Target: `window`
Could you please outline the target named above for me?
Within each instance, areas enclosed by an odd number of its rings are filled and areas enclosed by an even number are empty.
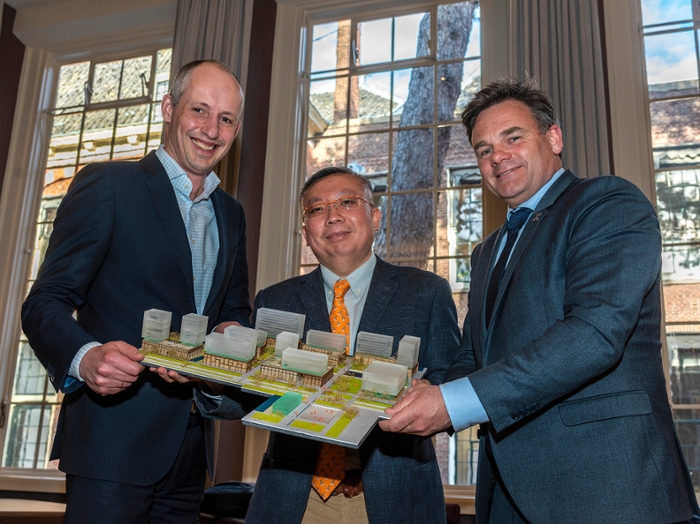
[[[42,194],[29,275],[28,290],[36,275],[46,250],[57,208],[75,173],[89,162],[119,159],[137,159],[160,144],[162,125],[159,102],[167,90],[170,67],[170,49],[163,49],[149,54],[105,62],[83,62],[64,65],[59,71]],[[2,467],[55,469],[58,465],[48,461],[62,395],[55,393],[42,366],[35,357],[23,334],[19,333],[19,347],[9,405],[2,408],[8,413],[2,458]]]
[[[690,0],[642,0],[643,35],[648,89],[648,108],[650,117],[656,199],[663,240],[663,264],[662,269],[667,343],[669,358],[672,407],[677,430],[696,490],[700,492],[700,309],[697,304],[700,293],[700,93],[699,86],[700,46],[700,3]]]
[[[481,179],[473,152],[461,122],[461,112],[481,84],[480,10],[478,1],[433,4],[427,7],[380,15],[366,12],[307,24],[305,34],[305,54],[299,92],[305,93],[306,143],[300,142],[305,171],[293,193],[297,195],[304,178],[325,167],[345,164],[367,178],[372,184],[375,205],[382,210],[382,224],[375,237],[375,252],[390,263],[415,266],[438,274],[450,281],[461,324],[466,314],[471,250],[483,239]],[[435,439],[445,484],[474,484],[478,441],[470,428],[451,439],[444,433]],[[308,245],[301,248],[300,272],[311,271],[318,263]]]

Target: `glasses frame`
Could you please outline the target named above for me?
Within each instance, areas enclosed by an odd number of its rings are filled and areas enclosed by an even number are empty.
[[[308,216],[308,211],[311,207],[315,207],[322,204],[326,206],[325,213],[327,213],[331,205],[334,205],[335,209],[342,213],[347,210],[341,210],[339,202],[345,199],[352,198],[356,198],[363,201],[368,204],[370,208],[374,208],[373,203],[363,197],[359,195],[355,194],[356,195],[345,195],[331,201],[320,202],[316,202],[309,206],[303,209],[302,216],[303,221],[304,221],[311,217]]]

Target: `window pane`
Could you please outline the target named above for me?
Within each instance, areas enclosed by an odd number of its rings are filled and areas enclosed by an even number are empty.
[[[348,78],[339,78],[329,80],[315,81],[310,83],[309,124],[309,132],[310,136],[344,133],[346,129],[349,103],[348,96]],[[356,118],[357,102],[358,94],[353,91],[350,105],[354,105],[354,113]]]
[[[428,258],[433,247],[433,228],[434,210],[432,193],[419,193],[417,194],[395,195],[391,198],[389,211],[390,223],[389,232],[390,244],[387,250],[388,255],[393,258]],[[425,264],[418,266],[425,268]]]
[[[351,135],[348,139],[348,166],[359,174],[364,174],[385,173],[388,171],[389,137],[389,133],[370,133],[372,134]]]
[[[688,465],[693,483],[695,487],[696,492],[700,491],[700,411],[695,409],[680,409],[673,412],[676,427],[684,457]]]
[[[319,170],[325,167],[342,165],[346,165],[345,154],[345,145],[346,137],[342,137],[316,140],[307,140],[307,177]]]
[[[149,92],[152,58],[151,56],[145,56],[124,61],[123,72],[119,96],[120,99],[126,99],[147,96]]]
[[[75,165],[78,151],[78,144],[83,117],[83,113],[75,113],[71,114],[54,116],[47,162],[47,167],[68,166]]]
[[[700,241],[700,170],[680,170],[656,173],[656,184],[658,211],[664,242],[679,242],[684,243],[692,241]]]
[[[137,160],[144,156],[146,149],[146,136],[148,129],[148,115],[149,105],[145,105],[131,106],[118,109],[117,127],[114,139],[115,144],[112,159],[130,159]]]
[[[462,185],[459,183],[460,178],[449,177],[450,173],[467,166],[473,166],[469,174],[477,177],[464,183],[474,184],[472,183],[481,184],[481,178],[477,166],[476,158],[472,148],[468,141],[464,127],[460,125],[441,127],[438,132],[438,149],[446,148],[444,163],[445,168],[439,172],[439,180],[438,182],[440,187]],[[444,131],[450,134],[448,136],[443,136]]]
[[[366,22],[358,23],[359,59],[360,65],[365,65],[383,62],[390,62],[392,58],[392,18],[388,18]]]
[[[90,103],[97,103],[118,100],[118,95],[123,62],[122,60],[98,64],[95,67],[92,87],[93,91]]]
[[[46,379],[46,373],[43,367],[34,354],[27,341],[22,341],[20,344],[19,356],[16,366],[13,389],[13,396],[21,395],[26,400],[41,400],[44,394]]]
[[[85,102],[85,93],[84,89],[88,79],[90,62],[83,62],[62,66],[60,69],[57,89],[56,108],[63,108],[83,105]]]
[[[464,62],[460,94],[454,112],[454,118],[461,121],[461,115],[466,106],[473,97],[481,88],[481,60],[472,60]]]
[[[417,48],[419,29],[425,31],[429,38],[430,26],[430,17],[429,13],[419,13],[395,18],[394,53],[394,60],[399,60],[413,58],[417,56],[429,56],[429,50],[427,46],[420,46],[420,51]]]
[[[442,5],[438,7],[438,60],[449,60],[462,58],[466,56],[471,33],[475,4],[472,2],[463,2],[459,3]]]
[[[700,323],[686,327],[695,329],[696,333],[673,332],[667,334],[667,338],[671,370],[671,383],[672,403],[677,404],[700,404]],[[669,287],[681,287],[679,286],[665,286]]]
[[[434,130],[430,128],[424,128],[401,131],[393,134],[394,146],[394,154],[391,173],[391,191],[398,191],[429,188],[434,187],[434,179],[433,152],[434,148],[433,141]]]
[[[397,107],[397,103],[391,101],[391,74],[386,72],[357,76],[358,101],[357,120],[350,121],[349,132],[385,129],[389,127],[392,111]]]
[[[347,42],[344,42],[342,46],[338,47],[338,29],[340,25],[349,25],[349,21],[342,21],[313,26],[312,32],[312,49],[311,66],[310,71],[313,72],[329,70],[333,70],[337,68],[337,53],[348,57],[349,49]]]
[[[433,123],[434,119],[434,66],[415,68],[411,70],[402,70],[394,72],[394,101],[400,105],[395,113],[400,116],[398,125],[402,127]]]
[[[480,7],[477,3],[474,12],[468,46],[465,57],[469,58],[478,57],[481,55],[480,40]]]
[[[652,131],[652,144],[655,149],[667,146],[677,146],[700,143],[700,99],[696,98],[654,102],[650,104]]]
[[[438,255],[443,255],[469,257],[472,251],[483,239],[483,217],[482,190],[479,186],[469,189],[457,189],[439,193],[439,200],[446,198],[445,207],[447,209],[445,241],[438,243]]]
[[[653,35],[645,37],[645,48],[647,75],[649,87],[650,97],[655,98],[662,96],[677,96],[679,91],[683,91],[683,94],[698,94],[698,73],[694,34],[690,31]]]
[[[114,129],[114,124],[116,113],[114,109],[103,110],[86,112],[81,146],[79,163],[84,165],[90,162],[111,160],[111,155],[112,136]]]
[[[643,25],[646,25],[692,19],[692,0],[641,0]]]

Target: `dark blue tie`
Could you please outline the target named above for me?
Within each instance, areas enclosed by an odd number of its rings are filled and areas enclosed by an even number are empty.
[[[511,212],[506,226],[507,230],[507,236],[506,243],[494,268],[492,273],[487,292],[486,303],[486,325],[489,326],[498,291],[501,280],[505,271],[505,267],[520,230],[528,219],[532,211],[530,208],[518,208]]]

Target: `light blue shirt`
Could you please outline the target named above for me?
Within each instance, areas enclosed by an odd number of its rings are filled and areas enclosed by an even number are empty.
[[[350,355],[354,355],[357,331],[367,297],[367,292],[369,288],[376,264],[376,256],[373,252],[367,261],[345,278],[351,285],[344,298],[350,319]],[[336,282],[342,278],[336,275],[330,270],[324,266],[320,266],[322,274],[329,315],[331,310],[334,296],[333,287]]]
[[[175,194],[188,237],[192,258],[194,288],[197,313],[202,315],[210,289],[219,249],[218,226],[210,197],[221,181],[213,171],[207,175],[202,192],[193,202],[190,198],[192,184],[182,168],[168,154],[161,145],[156,151],[156,155],[163,166],[175,191]],[[71,363],[69,374],[63,385],[63,389],[68,388],[76,379],[83,381],[79,371],[82,359],[89,349],[103,344],[95,341],[86,344],[78,351]]]
[[[219,248],[218,228],[213,206],[210,197],[220,183],[219,178],[212,171],[207,175],[202,193],[192,201],[190,197],[193,185],[184,171],[165,151],[162,145],[157,149],[156,154],[166,171],[173,186],[179,207],[187,233],[192,257],[193,277],[197,313],[202,315],[208,297],[214,272],[216,267]]]
[[[460,431],[474,425],[488,422],[489,418],[481,402],[475,392],[467,376],[459,379],[440,385],[441,391],[445,405],[455,431]],[[564,172],[563,168],[555,173],[550,180],[529,199],[518,207],[528,208],[534,211],[545,194],[554,183]],[[497,255],[494,259],[494,264],[504,247],[507,235],[503,234],[499,247]],[[516,245],[522,231],[526,228],[522,227],[516,240]],[[508,216],[515,210],[509,209]]]

